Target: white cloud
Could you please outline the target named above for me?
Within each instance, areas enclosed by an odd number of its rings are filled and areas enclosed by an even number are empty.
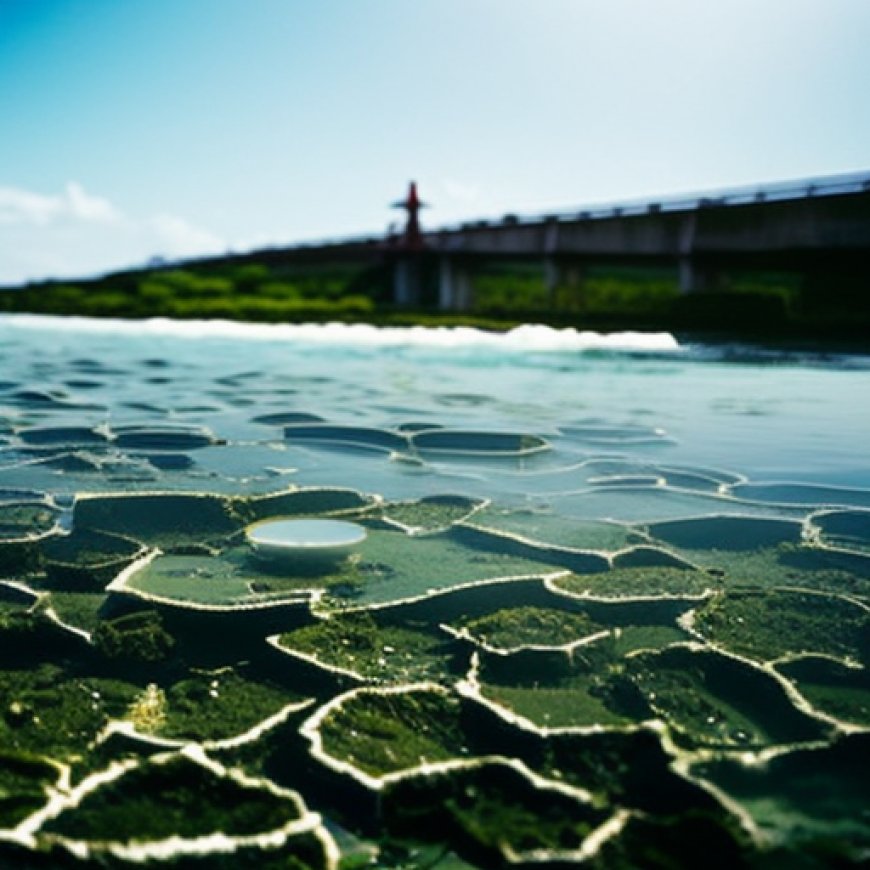
[[[141,217],[126,214],[107,198],[90,193],[79,183],[70,181],[59,194],[50,195],[13,187],[0,186],[0,286],[10,286],[44,278],[82,277],[139,265],[157,256],[170,260],[220,252],[227,249],[226,243],[213,233],[178,215],[166,213]]]
[[[69,181],[61,194],[47,195],[12,187],[0,187],[0,223],[9,224],[30,224],[42,226],[53,222],[68,221],[88,221],[112,223],[122,220],[123,216],[107,199],[91,195],[77,182]]]
[[[155,233],[160,244],[160,253],[168,258],[216,252],[225,249],[225,244],[221,239],[210,232],[194,225],[183,218],[168,214],[161,214],[151,219],[148,223]]]
[[[27,191],[14,188],[0,187],[0,223],[9,224],[28,223],[45,224],[56,215],[59,202],[57,198],[49,197]]]
[[[71,217],[87,221],[96,221],[115,222],[122,219],[121,213],[106,199],[88,194],[77,182],[70,182],[66,185],[64,205]]]

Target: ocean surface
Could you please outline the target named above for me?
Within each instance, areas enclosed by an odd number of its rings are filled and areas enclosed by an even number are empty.
[[[434,867],[498,866],[508,853],[643,864],[644,849],[670,824],[691,844],[698,806],[735,857],[806,849],[820,861],[868,857],[868,786],[856,773],[870,756],[870,355],[681,341],[668,334],[600,334],[527,325],[502,335],[467,329],[106,320],[0,315],[0,618],[1,632],[49,630],[84,646],[52,655],[0,652],[0,794],[27,795],[10,808],[0,800],[0,847],[98,856],[115,835],[119,862],[177,854],[167,831],[100,832],[100,789],[113,789],[107,803],[128,800],[123,783],[186,764],[226,785],[289,801],[308,827],[236,833],[221,850],[284,849],[304,866],[335,866],[339,855],[380,854],[381,866],[414,866],[414,848]],[[320,569],[264,566],[244,543],[245,524],[289,516],[351,519],[368,534],[357,555]],[[51,668],[53,685],[117,692],[73,738],[47,740],[37,714],[37,666]],[[606,752],[647,761],[648,778],[617,783],[576,760]],[[454,789],[487,794],[485,807],[459,797],[436,841],[407,807],[441,806]],[[237,710],[196,719],[225,676],[212,676],[199,696],[187,685],[204,674],[232,674]],[[105,638],[165,638],[164,653],[129,662]],[[15,752],[44,759],[82,787],[54,792],[45,771],[23,774]],[[216,618],[245,618],[243,638],[221,645],[203,639]],[[353,795],[387,790],[375,822]],[[220,815],[228,805],[214,807],[204,834],[245,824]],[[363,621],[378,655],[352,654]],[[655,767],[681,783],[658,800]],[[495,717],[505,732],[491,745],[479,716]],[[353,740],[382,713],[390,722],[357,746]],[[165,775],[155,787],[184,792],[186,777]],[[569,820],[556,832],[535,820],[537,813]],[[537,833],[507,848],[504,839],[526,825]],[[71,716],[59,688],[55,716]],[[185,832],[193,852],[213,848]],[[124,746],[106,740],[115,730],[127,734]],[[558,753],[573,740],[572,763]],[[520,789],[522,808],[504,803]],[[547,750],[529,750],[530,732]],[[404,666],[390,664],[406,644]],[[246,742],[259,751],[233,755]]]

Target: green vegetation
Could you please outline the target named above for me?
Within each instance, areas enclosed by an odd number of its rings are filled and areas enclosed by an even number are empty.
[[[777,670],[796,685],[801,694],[811,703],[814,708],[843,721],[870,728],[870,671],[866,666],[861,668],[849,667],[826,658],[807,657],[777,665]]]
[[[714,799],[698,785],[676,774],[672,768],[672,758],[663,748],[657,736],[649,729],[625,731],[605,731],[581,734],[566,732],[550,735],[544,744],[542,754],[534,759],[534,770],[549,779],[563,782],[590,790],[597,805],[620,805],[658,816],[684,813],[693,809],[716,810],[721,816],[725,814]]]
[[[157,663],[165,661],[170,655],[175,644],[174,638],[163,629],[162,622],[158,613],[154,611],[142,611],[115,619],[99,622],[93,633],[92,640],[97,650],[108,659],[130,664]]]
[[[388,829],[395,834],[427,840],[433,838],[444,839],[460,853],[488,868],[508,865],[506,852],[521,853],[537,850],[565,851],[579,848],[586,835],[607,817],[605,813],[561,792],[537,787],[519,772],[504,764],[492,763],[471,769],[459,770],[423,779],[414,779],[391,784],[384,793],[384,811]]]
[[[461,705],[459,700],[449,695],[431,691],[380,692],[362,691],[349,698],[326,717],[319,727],[325,752],[334,758],[344,761],[373,776],[379,776],[389,773],[466,755],[469,751],[461,723]]]
[[[855,661],[870,661],[870,612],[850,602],[832,596],[784,590],[775,590],[768,592],[733,592],[719,595],[707,603],[697,614],[696,627],[707,639],[729,650],[760,661],[776,659],[789,654],[816,653],[849,658]]]
[[[217,555],[161,555],[130,576],[127,583],[127,589],[166,600],[208,606],[220,606],[297,601],[311,589],[332,589],[339,593],[354,590],[362,581],[358,566],[347,559],[330,573],[324,573],[317,565],[296,567],[291,571],[270,570],[268,563],[256,558],[247,546],[230,548]]]
[[[44,504],[34,503],[23,503],[21,504],[6,504],[0,505],[0,541],[5,541],[28,537],[38,536],[47,532],[53,528],[57,514],[56,510]]]
[[[10,828],[18,824],[21,820],[44,804],[46,797],[46,787],[54,783],[59,773],[55,768],[40,758],[24,753],[11,752],[3,748],[0,752],[0,828]]]
[[[388,325],[473,325],[486,329],[503,329],[529,321],[603,329],[647,328],[696,330],[747,335],[854,334],[867,324],[861,280],[852,275],[830,275],[824,280],[809,280],[795,273],[733,270],[719,274],[716,284],[704,292],[685,296],[679,292],[676,268],[625,266],[602,262],[579,266],[565,265],[558,284],[550,291],[539,262],[479,263],[471,274],[472,304],[462,315],[437,312],[437,263],[423,262],[422,306],[412,311],[393,307],[390,269],[369,249],[328,262],[317,256],[272,251],[169,267],[160,265],[78,282],[42,282],[0,292],[0,310],[110,317],[216,318],[268,322],[364,321]]]
[[[41,559],[37,538],[48,533],[54,527],[57,511],[43,504],[0,504],[0,577],[6,576],[19,577],[28,575],[38,570],[41,565]]]
[[[543,646],[556,647],[571,643],[602,630],[602,626],[598,625],[586,613],[533,607],[521,607],[497,610],[482,617],[460,620],[459,626],[467,630],[473,638],[492,647],[505,650],[525,646]]]
[[[126,682],[90,676],[74,676],[56,665],[46,663],[24,670],[0,670],[0,705],[0,744],[7,749],[52,757],[69,762],[82,759],[90,743],[110,718],[121,718],[136,694],[138,688]]]
[[[582,672],[572,677],[566,677],[551,685],[511,686],[485,682],[481,690],[483,697],[543,728],[561,728],[589,726],[621,726],[631,723],[631,719],[612,709],[606,698],[609,688],[606,680]]]
[[[235,669],[223,668],[216,672],[193,672],[167,689],[165,721],[159,732],[161,736],[198,741],[224,739],[242,734],[279,711],[293,701],[302,701],[301,697],[263,680],[253,678]]]
[[[180,494],[145,494],[97,496],[77,500],[74,511],[74,525],[77,530],[95,530],[124,535],[135,535],[136,540],[157,546],[165,550],[196,545],[204,549],[211,543],[224,543],[227,537],[242,530],[242,520],[233,513],[231,499],[217,495]]]
[[[410,536],[400,531],[372,529],[356,554],[346,561],[339,572],[321,577],[318,586],[328,586],[336,598],[351,597],[360,602],[394,601],[424,594],[431,590],[446,589],[465,583],[505,577],[546,574],[554,570],[552,563],[494,550],[485,551],[465,544],[461,535],[450,532],[428,536]]]
[[[101,611],[104,606],[108,596],[101,592],[80,592],[52,591],[48,598],[48,603],[63,623],[88,632],[92,632],[100,625]]]
[[[371,296],[353,291],[352,286],[357,271],[342,266],[298,268],[291,271],[255,264],[236,266],[216,264],[211,267],[159,268],[113,275],[103,279],[72,284],[47,282],[0,294],[0,310],[96,316],[198,318],[218,318],[273,322],[277,321],[358,317],[367,315],[375,308]]]
[[[233,500],[233,510],[249,522],[261,519],[296,516],[324,515],[349,512],[362,511],[372,505],[372,499],[353,490],[323,487],[319,487],[248,497],[239,497]]]
[[[866,773],[866,760],[870,751],[870,736],[866,732],[840,738],[827,747],[797,750],[777,757],[760,767],[748,766],[727,757],[698,765],[692,770],[722,788],[747,810],[772,845],[784,845],[788,850],[783,861],[770,866],[797,867],[854,867],[866,862],[867,851],[870,846],[870,823],[866,811],[870,798],[870,780]],[[762,854],[759,866],[767,864]]]
[[[480,678],[482,695],[487,698],[542,727],[553,728],[599,725],[623,725],[645,718],[649,711],[634,685],[624,677],[624,668],[611,637],[577,649],[570,655],[560,652],[520,652],[506,656],[488,654],[481,657]]]
[[[757,669],[712,652],[672,647],[656,653],[641,653],[627,660],[627,672],[653,711],[668,723],[679,741],[692,748],[705,746],[723,749],[757,748],[780,743],[795,743],[819,738],[824,733],[820,725],[799,712],[773,678]]]
[[[641,539],[627,527],[611,523],[584,521],[545,512],[519,509],[511,509],[490,505],[474,515],[470,521],[477,528],[518,535],[542,545],[602,551],[617,551]]]
[[[155,841],[175,836],[189,838],[221,832],[231,836],[244,836],[278,829],[300,815],[294,803],[262,789],[245,787],[226,777],[217,776],[200,765],[179,757],[163,763],[149,763],[128,773],[86,796],[79,806],[63,813],[48,823],[47,830],[73,839],[118,842],[137,840]]]
[[[41,544],[40,549],[47,580],[53,588],[87,591],[102,590],[109,581],[134,560],[144,549],[141,544],[128,538],[85,530],[65,535],[51,537]]]
[[[653,566],[634,568],[617,568],[609,571],[590,574],[574,574],[553,580],[555,587],[575,595],[587,594],[597,597],[617,600],[622,597],[672,595],[697,595],[722,585],[722,579],[706,572],[678,568]]]
[[[430,496],[415,501],[388,503],[383,509],[383,515],[390,520],[415,531],[432,532],[446,528],[466,517],[479,503],[473,499],[459,496]]]
[[[306,654],[327,665],[350,671],[367,680],[404,683],[425,680],[439,680],[448,671],[452,652],[450,642],[435,632],[404,625],[379,625],[370,613],[362,611],[337,615],[282,635],[280,641],[283,647]]]

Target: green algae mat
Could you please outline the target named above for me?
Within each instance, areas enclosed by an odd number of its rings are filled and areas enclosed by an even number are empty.
[[[780,355],[775,366],[735,347],[645,351],[642,335],[615,351],[524,350],[514,339],[471,333],[370,331],[364,341],[330,328],[134,325],[5,318],[0,325],[0,867],[388,868],[609,867],[819,867],[860,865],[870,854],[867,763],[870,734],[870,472],[859,435],[870,427],[858,395],[870,370],[866,357]],[[302,536],[265,553],[246,532],[270,520],[354,524],[355,544],[340,552]]]

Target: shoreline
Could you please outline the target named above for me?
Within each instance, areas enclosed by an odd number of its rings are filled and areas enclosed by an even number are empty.
[[[141,314],[87,314],[0,310],[0,322],[39,329],[61,322],[77,327],[74,331],[109,332],[132,325],[138,334],[146,323],[154,334],[186,334],[192,337],[247,337],[279,338],[282,331],[315,341],[322,341],[330,331],[334,343],[412,345],[435,347],[501,345],[507,350],[536,352],[609,351],[679,353],[694,345],[716,348],[740,347],[764,353],[810,353],[865,356],[870,354],[870,335],[865,339],[859,326],[851,336],[840,331],[813,334],[799,330],[784,332],[740,332],[724,330],[688,330],[664,323],[617,322],[574,324],[540,318],[533,320],[501,320],[461,315],[424,315],[418,318],[406,313],[397,316],[347,319],[336,318],[278,321],[208,317],[171,317]]]

